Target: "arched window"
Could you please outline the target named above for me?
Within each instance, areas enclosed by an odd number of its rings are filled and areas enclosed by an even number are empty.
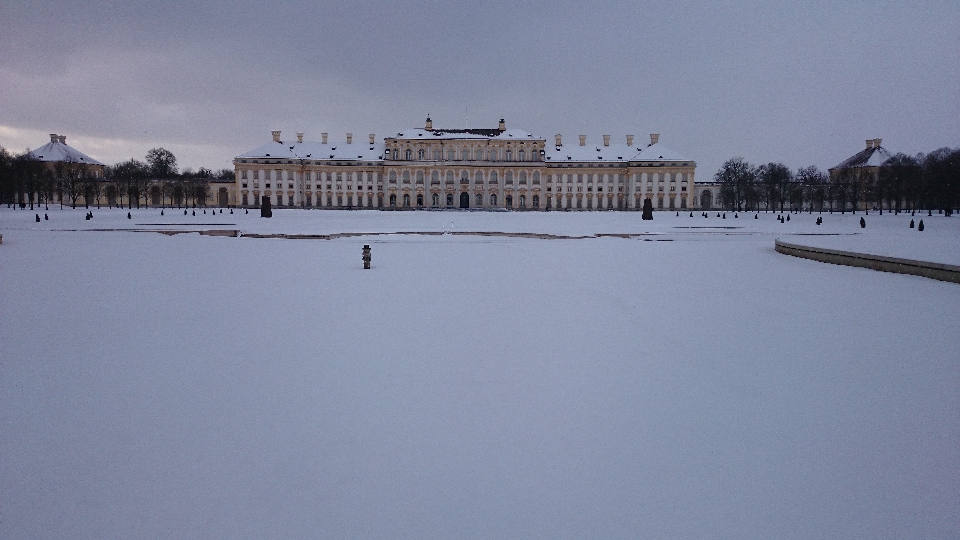
[[[498,174],[496,170],[490,172],[490,176],[489,180],[490,184],[494,184],[494,185],[498,183]]]
[[[432,196],[432,206],[434,206],[435,207],[439,205],[439,196],[437,193],[433,193]]]
[[[404,170],[402,173],[402,180],[403,184],[409,184],[410,182],[410,174],[408,170]]]
[[[424,160],[425,155],[425,151],[423,149],[419,149],[418,152],[418,160]]]
[[[511,161],[512,159],[512,150],[508,149],[505,152],[505,160],[507,161]]]
[[[491,148],[489,151],[489,160],[492,161],[497,161],[499,158],[499,150],[496,148]]]
[[[527,183],[527,175],[526,171],[521,171],[519,174],[519,184],[526,185]]]
[[[508,185],[512,185],[513,183],[513,171],[506,171],[505,174],[505,184]]]
[[[410,195],[408,194],[404,194],[403,197],[403,206],[405,207],[409,207],[411,202]]]
[[[475,206],[478,207],[482,207],[483,203],[483,195],[479,193],[475,195]]]
[[[406,149],[405,154],[405,159],[409,161],[410,160],[412,160],[412,150],[410,149]]]
[[[423,205],[423,194],[417,194],[416,203],[417,203],[417,207],[422,207]]]
[[[518,151],[518,161],[525,161],[525,151],[521,149],[521,150]]]
[[[392,152],[392,158],[397,161],[399,152],[398,149],[394,148]]]
[[[441,161],[442,159],[442,154],[440,149],[434,149],[433,152],[433,160],[437,161]]]
[[[454,173],[451,169],[446,172],[446,183],[449,184],[453,184],[454,180]]]
[[[418,170],[416,176],[416,183],[419,184],[423,184],[424,182],[424,173],[422,170]]]
[[[389,197],[389,206],[392,207],[396,207],[396,194],[391,194]]]
[[[477,184],[482,185],[483,181],[483,172],[479,170],[475,172],[475,184]]]
[[[534,171],[533,176],[533,184],[535,185],[539,185],[541,176],[539,171]]]
[[[439,184],[439,171],[434,170],[431,174],[431,180],[432,184]]]
[[[505,206],[508,208],[512,208],[513,204],[513,200],[511,195],[506,195],[505,198]]]
[[[483,160],[483,149],[479,147],[475,149],[474,154],[474,159],[480,161],[478,160]]]
[[[465,161],[469,160],[470,154],[470,150],[465,148],[461,150],[461,160]]]
[[[469,175],[468,171],[463,170],[465,171],[461,171],[460,183],[463,184],[468,184],[469,182]]]
[[[398,183],[397,182],[397,178],[396,171],[390,171],[389,176],[389,183],[394,184]]]
[[[539,200],[539,196],[537,195],[533,195],[532,199],[532,203],[534,208],[539,208],[540,201]]]
[[[497,204],[497,196],[494,192],[494,194],[490,194],[490,205],[492,206],[496,206]]]
[[[447,160],[450,161],[454,161],[456,156],[455,151],[455,150],[451,148],[447,150]]]
[[[452,194],[447,194],[446,199],[446,205],[449,206],[453,206],[453,199],[454,199]]]
[[[518,198],[518,204],[520,208],[524,208],[525,206],[525,195],[520,194]]]

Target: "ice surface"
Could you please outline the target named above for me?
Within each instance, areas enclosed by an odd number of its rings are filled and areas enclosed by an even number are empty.
[[[35,224],[34,213],[1,209],[0,219],[0,538],[273,538],[956,538],[960,532],[960,286],[928,279],[818,263],[775,253],[772,239],[803,240],[794,233],[883,234],[900,230],[903,216],[869,218],[862,232],[852,216],[826,215],[823,227],[806,214],[781,225],[772,214],[725,219],[657,213],[653,222],[641,222],[638,213],[540,213],[276,211],[270,220],[240,213],[186,216],[175,210],[94,211],[94,220],[83,220],[84,210],[49,210],[50,220]],[[510,231],[575,236],[622,232],[642,236],[559,240],[461,235],[387,235],[325,240],[254,239],[87,230],[99,228],[229,229],[265,233]],[[929,238],[956,238],[959,219],[925,218]],[[361,270],[361,245],[372,244],[373,270]]]

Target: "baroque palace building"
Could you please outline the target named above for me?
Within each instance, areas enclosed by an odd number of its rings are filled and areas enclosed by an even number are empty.
[[[695,162],[659,144],[659,135],[652,134],[648,145],[635,144],[633,135],[627,135],[625,144],[612,143],[609,135],[604,135],[601,143],[589,143],[584,134],[572,145],[558,134],[549,146],[546,140],[521,130],[507,130],[503,118],[495,129],[436,129],[428,116],[423,129],[411,129],[379,141],[373,133],[366,142],[356,141],[350,132],[343,141],[331,141],[324,132],[319,142],[303,141],[303,133],[297,133],[296,142],[282,141],[280,131],[272,131],[273,141],[234,158],[236,189],[241,206],[258,206],[265,196],[273,206],[334,208],[385,208],[389,209],[460,208],[532,210],[565,209],[592,210],[640,210],[646,198],[658,209],[693,209]]]

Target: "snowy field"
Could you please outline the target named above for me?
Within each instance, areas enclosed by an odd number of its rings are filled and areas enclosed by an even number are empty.
[[[798,538],[958,538],[960,522],[960,285],[828,264],[777,254],[773,239],[958,264],[960,218],[924,217],[926,231],[908,230],[909,216],[869,215],[867,229],[859,229],[859,215],[798,215],[783,225],[770,214],[702,218],[656,212],[654,222],[641,222],[639,212],[546,213],[277,211],[269,221],[244,212],[184,216],[181,210],[93,210],[50,210],[39,224],[30,212],[2,208],[0,220],[0,538]],[[226,230],[264,234],[398,233],[321,240],[168,235],[118,230]],[[373,270],[361,270],[361,245],[373,246]],[[478,235],[465,232],[536,233],[554,238]]]

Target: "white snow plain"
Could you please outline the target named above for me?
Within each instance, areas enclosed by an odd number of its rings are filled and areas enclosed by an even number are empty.
[[[794,215],[783,225],[767,214],[703,218],[660,212],[644,223],[638,213],[376,212],[277,210],[271,220],[245,213],[183,216],[182,210],[97,210],[88,222],[82,210],[49,209],[50,221],[34,222],[34,212],[3,209],[0,219],[0,538],[798,538],[958,538],[960,524],[960,286],[923,278],[833,265],[777,254],[772,241],[883,245],[887,255],[948,253],[936,261],[950,263],[960,237],[960,218],[925,217],[925,232],[906,230],[911,216],[867,216],[867,229],[858,228],[859,215]],[[326,240],[236,238],[85,229],[237,229],[246,233],[441,232],[496,231],[578,236],[635,234],[628,238],[547,239],[449,234],[360,236]],[[372,245],[373,269],[361,270],[361,245]]]

